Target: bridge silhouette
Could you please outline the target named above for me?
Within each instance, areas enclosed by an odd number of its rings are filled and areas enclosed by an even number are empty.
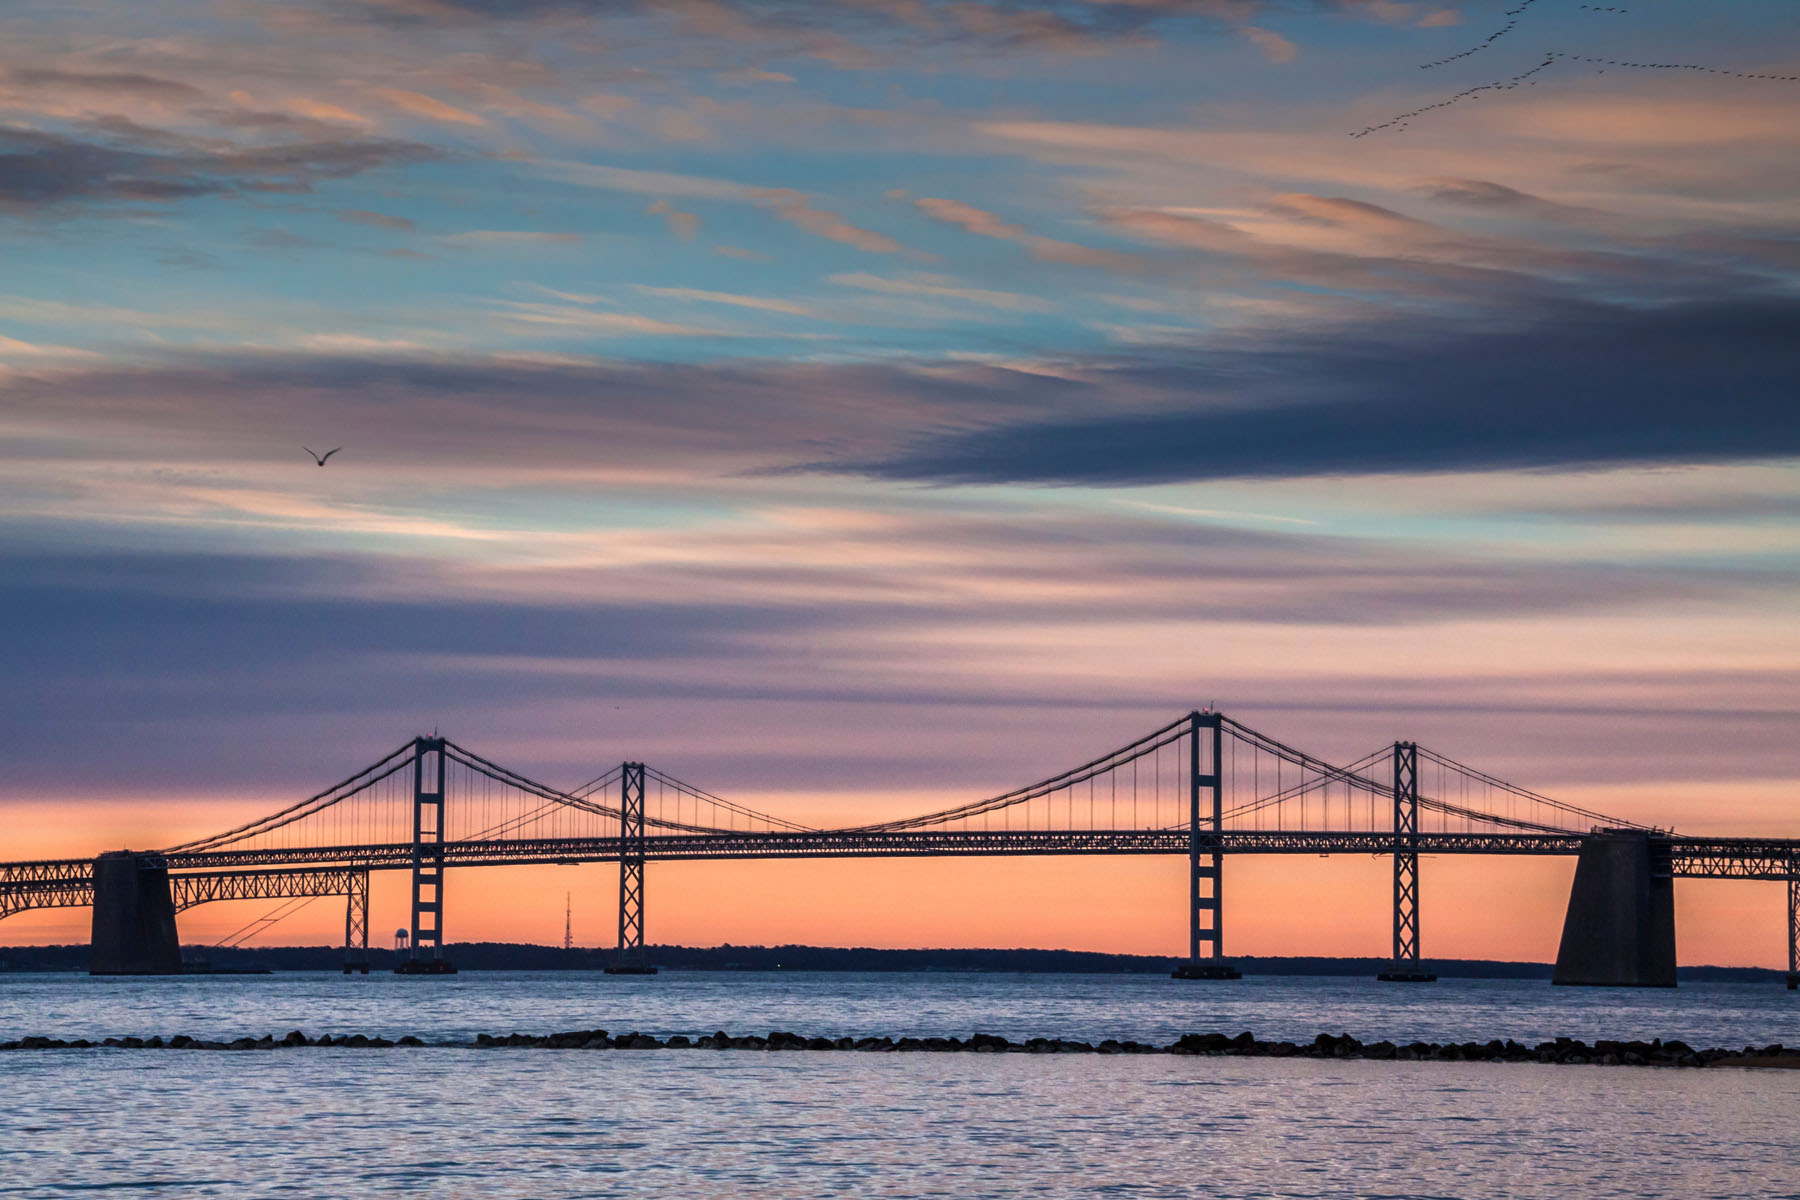
[[[1567,855],[1579,858],[1554,976],[1560,984],[1673,986],[1675,979],[1673,878],[1787,880],[1789,988],[1800,982],[1800,839],[1685,836],[1557,801],[1410,742],[1394,742],[1344,766],[1330,763],[1212,711],[1195,711],[1088,762],[1008,793],[902,819],[818,829],[735,803],[632,760],[568,791],[545,785],[440,737],[416,737],[371,765],[295,804],[211,836],[155,851],[114,851],[93,858],[0,863],[0,918],[34,908],[92,906],[92,969],[96,974],[180,972],[175,912],[211,901],[344,895],[346,971],[368,969],[369,873],[392,870],[411,873],[408,973],[444,973],[444,875],[452,867],[616,862],[621,866],[616,973],[651,973],[644,945],[647,863],[675,859],[1122,854],[1186,855],[1188,862],[1188,954],[1180,978],[1234,978],[1224,947],[1224,857],[1233,854],[1376,854],[1393,860],[1391,980],[1429,981],[1421,953],[1419,855]]]

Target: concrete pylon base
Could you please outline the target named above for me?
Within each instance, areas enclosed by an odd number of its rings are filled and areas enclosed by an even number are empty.
[[[1675,987],[1677,983],[1672,871],[1666,842],[1648,833],[1634,830],[1607,830],[1583,840],[1553,978],[1557,985],[1635,987]]]
[[[167,869],[150,856],[121,851],[101,855],[94,864],[95,889],[91,937],[90,975],[151,975],[182,973],[181,953]]]

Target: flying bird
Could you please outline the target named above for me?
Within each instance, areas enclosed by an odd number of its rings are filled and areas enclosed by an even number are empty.
[[[342,447],[335,448],[327,452],[322,456],[303,446],[303,448],[315,461],[317,466],[323,467],[329,458],[340,451]]]

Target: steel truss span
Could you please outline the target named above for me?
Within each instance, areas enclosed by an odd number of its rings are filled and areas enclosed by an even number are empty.
[[[171,888],[174,906],[178,911],[209,902],[234,900],[349,895],[355,891],[366,871],[356,865],[320,868],[277,868],[257,870],[171,874]]]
[[[642,840],[642,857],[648,860],[681,860],[773,858],[1187,854],[1190,842],[1186,831],[1097,830],[1080,832],[1030,831],[863,833],[789,833],[651,836]],[[177,907],[222,900],[346,894],[351,871],[411,869],[413,848],[409,842],[383,845],[299,848],[283,851],[208,851],[145,856],[167,868],[178,887]],[[1683,878],[1784,880],[1800,874],[1800,839],[1700,838],[1668,836],[1673,875]],[[544,839],[533,841],[444,843],[445,863],[466,867],[617,862],[621,856],[617,839]],[[1391,855],[1397,847],[1393,836],[1351,831],[1307,833],[1268,831],[1201,834],[1205,853],[1318,855],[1343,854]],[[1421,834],[1407,840],[1422,855],[1577,855],[1584,839],[1581,835],[1510,834]],[[42,869],[0,875],[0,898],[29,890],[45,896],[62,892],[70,906],[92,902],[92,860],[76,859],[12,865]]]
[[[1029,831],[858,833],[835,834],[830,832],[651,836],[640,842],[645,860],[873,857],[1100,855],[1187,854],[1190,840],[1186,831],[1097,830],[1093,831]],[[1800,872],[1800,839],[1703,839],[1668,837],[1675,877],[1722,879],[1786,879]],[[1263,831],[1200,835],[1202,853],[1318,855],[1341,854],[1392,855],[1397,849],[1392,835],[1350,831],[1299,832]],[[620,861],[620,843],[614,839],[572,839],[529,842],[445,844],[444,861],[461,867]],[[1416,834],[1406,840],[1420,855],[1578,855],[1584,839],[1580,834]],[[410,868],[411,845],[400,844],[339,849],[336,854],[366,870]],[[225,852],[191,856],[167,856],[171,872],[247,866],[247,859]],[[260,862],[303,862],[321,851],[296,851],[302,858],[256,858]]]
[[[635,843],[646,860],[754,859],[769,858],[1187,854],[1190,833],[1180,830],[789,832],[647,836]],[[253,865],[352,862],[377,871],[411,866],[412,844],[394,843],[388,845],[245,852],[224,851],[161,856],[170,872],[226,869]],[[447,865],[490,866],[620,861],[622,847],[616,838],[444,843],[443,856]],[[1350,831],[1320,832],[1250,831],[1200,835],[1201,851],[1243,854],[1391,854],[1395,848],[1392,835]],[[1416,839],[1420,854],[1576,854],[1583,839],[1576,835],[1513,834],[1423,834]]]

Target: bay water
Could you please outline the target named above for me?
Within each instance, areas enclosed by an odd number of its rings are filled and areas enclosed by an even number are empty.
[[[937,1196],[1800,1197],[1800,1072],[1294,1059],[669,1051],[616,1052],[429,1048],[218,1053],[89,1049],[0,1053],[0,1196],[58,1196],[112,1189],[177,1196]],[[478,1034],[600,1028],[657,1034],[956,1035],[1169,1041],[1189,1031],[1307,1040],[1320,1031],[1405,1041],[1680,1038],[1696,1045],[1800,1044],[1800,996],[1766,984],[1686,984],[1672,992],[1563,989],[1528,981],[1455,980],[1394,986],[1359,979],[1272,977],[1213,983],[1127,975],[668,973],[654,977],[494,972],[438,978],[312,974],[126,979],[0,974],[0,1038],[185,1035],[213,1039],[303,1032],[463,1040]]]

